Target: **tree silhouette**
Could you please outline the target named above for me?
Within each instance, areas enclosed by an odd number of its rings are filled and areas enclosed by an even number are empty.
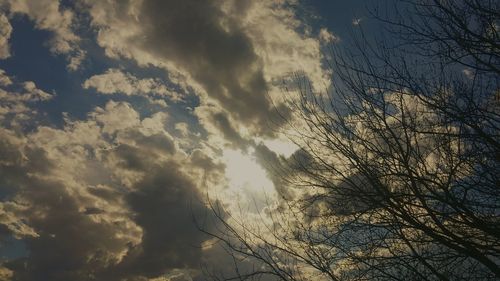
[[[212,275],[215,280],[254,280],[267,278],[283,280],[500,280],[500,99],[499,81],[500,59],[500,2],[484,0],[407,0],[393,6],[374,7],[370,13],[386,27],[388,40],[370,39],[360,30],[352,48],[340,49],[334,45],[331,50],[332,88],[326,93],[317,93],[306,79],[298,76],[300,96],[287,99],[295,115],[287,121],[293,133],[288,136],[301,148],[289,159],[283,159],[273,166],[287,187],[278,206],[268,213],[260,226],[254,225],[223,212],[222,206],[213,203],[212,209],[221,224],[217,232],[209,232],[223,244],[234,260],[235,274],[230,276]]]

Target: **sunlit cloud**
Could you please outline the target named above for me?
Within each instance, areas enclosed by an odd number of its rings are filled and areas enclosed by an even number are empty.
[[[265,170],[258,164],[252,152],[244,153],[238,150],[227,149],[223,151],[222,159],[226,165],[226,170],[225,172],[226,176],[229,180],[228,184],[231,189],[235,191],[240,191],[247,190],[258,193],[265,190],[272,190],[273,184],[268,177]]]
[[[16,248],[24,249],[0,260],[0,280],[110,280],[201,280],[202,272],[198,265],[207,260],[216,260],[218,267],[227,269],[231,263],[218,247],[203,247],[211,240],[196,228],[192,218],[210,218],[210,199],[219,202],[229,216],[245,206],[251,214],[247,218],[257,223],[261,213],[277,205],[277,191],[285,189],[270,167],[292,156],[299,148],[280,134],[284,119],[291,116],[281,97],[284,93],[283,81],[291,82],[299,71],[316,87],[328,87],[330,72],[324,68],[321,45],[338,40],[327,28],[314,28],[299,16],[295,1],[191,1],[98,1],[88,0],[66,1],[17,1],[5,0],[0,2],[0,248],[5,241],[14,241]],[[207,229],[218,227],[212,222]]]

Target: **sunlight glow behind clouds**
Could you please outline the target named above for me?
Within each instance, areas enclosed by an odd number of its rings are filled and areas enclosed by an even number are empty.
[[[227,149],[224,150],[222,159],[226,165],[226,170],[225,174],[229,181],[230,188],[236,190],[242,190],[247,189],[253,191],[272,190],[273,184],[267,175],[265,170],[257,163],[255,157],[253,157],[251,152],[245,154],[238,150]]]
[[[276,153],[281,155],[285,157],[286,158],[290,157],[293,153],[299,149],[297,145],[293,143],[289,140],[278,138],[274,139],[270,139],[261,141],[268,147],[268,148]]]
[[[302,30],[307,24],[300,19],[286,1],[184,0],[112,1],[0,0],[0,60],[11,63],[0,66],[0,188],[10,188],[6,197],[0,189],[0,212],[7,213],[0,220],[0,243],[4,234],[1,227],[7,226],[6,236],[14,237],[25,243],[29,253],[21,259],[0,262],[0,281],[5,274],[22,281],[69,280],[89,280],[89,274],[96,280],[202,280],[197,265],[201,260],[214,257],[222,268],[232,261],[220,261],[221,253],[199,247],[206,239],[191,223],[191,211],[201,214],[210,211],[202,193],[219,193],[226,212],[235,213],[237,207],[245,206],[254,218],[276,201],[277,189],[284,188],[269,167],[292,155],[298,148],[284,138],[278,138],[281,119],[271,116],[281,104],[281,80],[291,81],[294,72],[301,71],[314,85],[322,85],[329,73],[322,68],[321,42],[312,32]],[[39,41],[46,53],[32,47],[27,55],[20,52],[18,45],[32,46],[18,38],[20,33]],[[16,61],[21,56],[30,62],[26,65]],[[28,76],[18,68],[33,69]],[[60,60],[62,72],[53,71]],[[63,55],[46,57],[40,54]],[[11,202],[26,202],[23,206]],[[284,106],[280,112],[286,114]]]

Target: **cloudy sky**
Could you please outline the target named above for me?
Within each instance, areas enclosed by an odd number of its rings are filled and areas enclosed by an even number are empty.
[[[364,1],[323,0],[124,0],[0,0],[0,280],[202,280],[201,266],[227,268],[231,264],[224,252],[199,231],[193,221],[193,217],[203,217],[210,212],[206,198],[219,201],[230,212],[245,207],[249,219],[258,214],[280,190],[279,181],[266,164],[290,156],[298,148],[279,133],[288,130],[281,117],[291,116],[288,108],[283,104],[284,86],[293,92],[296,73],[303,75],[316,90],[329,89],[331,72],[326,66],[327,48],[332,44],[348,44],[350,33],[361,25],[371,28],[364,13]],[[208,229],[215,227],[209,223],[204,226]]]

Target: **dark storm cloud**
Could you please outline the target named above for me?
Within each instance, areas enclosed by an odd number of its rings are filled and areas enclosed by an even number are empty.
[[[181,171],[181,165],[175,161],[171,160],[158,162],[153,160],[159,148],[170,155],[174,152],[174,145],[170,139],[162,135],[156,134],[145,136],[136,132],[124,134],[128,136],[134,136],[135,146],[122,144],[110,153],[115,157],[125,161],[118,163],[120,167],[126,170],[137,171],[146,171],[145,177],[134,185],[131,192],[127,193],[124,197],[133,215],[133,220],[143,231],[142,239],[140,243],[131,247],[121,263],[110,269],[104,275],[109,279],[113,278],[146,277],[151,278],[160,276],[175,268],[198,268],[202,254],[201,243],[208,238],[197,229],[192,217],[201,217],[210,212],[202,201],[198,189],[190,176]],[[209,166],[210,162],[205,158],[205,162],[199,165]]]
[[[5,265],[15,272],[14,280],[25,280],[34,281],[41,280],[88,280],[91,273],[98,270],[107,265],[110,261],[105,253],[117,253],[126,241],[113,237],[116,231],[112,225],[102,224],[96,224],[86,215],[81,213],[78,202],[59,181],[46,179],[36,176],[53,167],[55,163],[46,158],[45,154],[37,150],[23,149],[18,145],[11,142],[9,146],[4,145],[0,146],[0,158],[4,162],[0,166],[0,186],[11,186],[16,193],[14,203],[18,200],[25,208],[18,210],[16,214],[22,222],[26,223],[36,231],[36,236],[26,235],[23,240],[29,252],[29,256],[9,261]],[[20,161],[16,155],[23,155],[24,160],[28,159],[31,161]],[[6,132],[2,132],[1,136],[6,138]],[[46,163],[41,166],[35,163]],[[8,147],[8,151],[3,150]]]
[[[201,201],[195,185],[187,176],[180,172],[177,163],[170,162],[152,169],[146,178],[137,184],[137,191],[127,194],[127,200],[135,213],[134,220],[143,230],[142,243],[127,256],[119,267],[121,272],[126,272],[131,275],[135,275],[151,277],[156,277],[174,268],[195,268],[199,265],[201,256],[201,244],[207,237],[197,230],[191,218],[209,212]]]
[[[38,135],[18,136],[12,131],[0,129],[0,188],[9,187],[9,196],[2,199],[0,211],[7,210],[8,221],[0,212],[0,241],[14,235],[21,238],[27,249],[28,255],[0,263],[14,272],[13,279],[22,281],[145,280],[163,275],[174,269],[197,269],[204,255],[201,244],[207,237],[195,227],[192,217],[203,218],[211,212],[204,204],[196,183],[196,173],[190,174],[184,172],[184,165],[222,175],[224,166],[212,162],[210,158],[199,151],[183,161],[175,157],[176,149],[172,138],[160,128],[153,132],[140,129],[133,124],[116,132],[116,138],[107,140],[106,149],[102,150],[102,142],[94,146],[86,143],[86,150],[72,149],[81,146],[73,137],[77,127],[100,126],[99,140],[104,141],[104,124],[97,125],[93,120],[76,122],[64,130],[50,130],[53,142],[43,145]],[[124,175],[128,173],[134,175],[135,180],[125,188],[120,182],[120,178],[110,181],[109,177],[88,179],[84,176],[92,165],[92,161],[97,161],[104,174]],[[67,159],[53,158],[54,150],[70,150],[75,154]],[[75,160],[80,171],[68,171],[63,165]],[[116,114],[115,110],[126,110],[116,103],[109,111]],[[8,203],[20,208],[8,207]],[[100,112],[104,116],[110,112]]]
[[[249,142],[241,137],[241,136],[231,123],[226,113],[218,112],[211,115],[211,120],[214,126],[221,132],[225,139],[229,141],[233,144],[242,146],[242,148],[247,149],[245,148],[248,143]]]
[[[215,99],[238,121],[259,126],[265,123],[272,110],[271,104],[266,95],[267,88],[263,73],[262,66],[253,48],[252,43],[241,28],[233,21],[223,14],[219,6],[221,2],[213,0],[208,1],[186,0],[182,1],[172,0],[152,0],[143,2],[141,20],[144,25],[145,34],[141,38],[137,38],[137,42],[141,42],[143,48],[148,50],[161,58],[173,61],[185,69],[200,83],[204,86],[209,96]],[[243,10],[245,5],[235,5]]]

